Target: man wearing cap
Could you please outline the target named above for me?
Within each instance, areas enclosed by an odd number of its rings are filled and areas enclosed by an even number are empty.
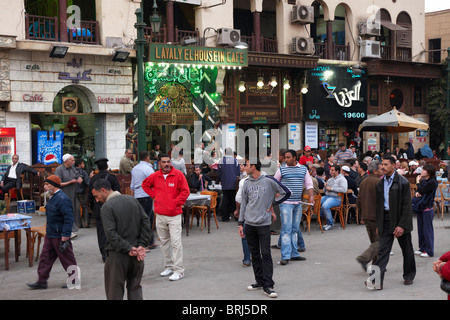
[[[108,166],[107,162],[110,161],[106,158],[101,158],[94,161],[99,171],[97,174],[91,176],[90,182],[88,190],[88,201],[89,205],[92,210],[96,222],[97,236],[99,249],[101,253],[103,262],[105,262],[106,258],[106,238],[102,222],[100,215],[100,210],[102,206],[102,203],[96,201],[92,193],[93,185],[97,180],[102,179],[106,179],[110,182],[112,191],[120,191],[120,185],[118,180],[115,175],[111,174],[108,170]]]
[[[311,154],[311,147],[309,146],[305,146],[304,151],[305,152],[304,155],[301,156],[299,162],[302,165],[306,165],[310,166],[314,163],[314,159]]]
[[[52,195],[46,205],[46,214],[47,218],[46,233],[37,271],[38,273],[38,280],[36,283],[26,284],[33,289],[46,289],[49,276],[53,265],[58,257],[62,266],[67,271],[69,267],[78,265],[73,253],[72,245],[69,240],[74,220],[72,202],[67,195],[61,192],[61,179],[55,175],[51,175],[44,180],[44,190]],[[68,246],[64,251],[60,246],[63,242]],[[68,276],[72,275],[68,273]]]
[[[75,161],[74,157],[70,154],[65,154],[62,159],[64,163],[56,168],[54,174],[58,176],[61,180],[61,189],[69,198],[72,202],[73,214],[75,218],[76,212],[75,208],[76,202],[76,197],[77,185],[83,182],[83,180],[74,167]],[[72,228],[72,232],[71,239],[77,236],[78,226],[74,223]]]
[[[414,161],[410,161],[409,163],[410,173],[412,174],[417,173],[419,173],[415,171],[418,169],[419,163],[413,160]]]

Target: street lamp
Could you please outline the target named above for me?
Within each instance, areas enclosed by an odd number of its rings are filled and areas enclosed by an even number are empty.
[[[141,4],[141,8],[136,9],[135,13],[137,18],[137,23],[134,25],[137,30],[137,37],[135,41],[137,52],[137,81],[138,79],[137,88],[138,119],[138,152],[146,150],[146,123],[145,104],[144,81],[144,47],[146,43],[144,36],[144,29],[146,25],[143,21],[143,15],[142,2]]]
[[[447,89],[446,110],[446,114],[445,131],[445,135],[444,140],[445,138],[444,145],[444,159],[449,160],[450,160],[450,156],[447,153],[450,138],[449,129],[450,131],[449,122],[449,116],[448,116],[450,109],[450,46],[447,50]]]
[[[154,0],[153,7],[153,12],[151,16],[150,17],[150,22],[152,30],[153,33],[155,34],[159,33],[161,24],[161,17],[158,13],[157,11],[158,7],[156,1],[157,0]]]

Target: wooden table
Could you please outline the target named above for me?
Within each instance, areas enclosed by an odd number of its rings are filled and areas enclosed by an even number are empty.
[[[18,262],[19,254],[20,250],[19,231],[23,229],[26,233],[27,243],[27,249],[29,262],[29,266],[32,267],[33,265],[33,259],[31,242],[31,217],[29,216],[18,214],[8,214],[0,216],[0,230],[2,230],[4,235],[5,264],[5,270],[9,270],[9,239],[10,232],[14,232],[15,244],[15,261]]]
[[[192,207],[195,206],[207,206],[208,208],[208,233],[210,233],[210,195],[206,195],[191,193],[186,201],[184,205],[184,210],[183,208],[185,218],[186,230],[186,236],[189,236],[189,218],[192,211]]]

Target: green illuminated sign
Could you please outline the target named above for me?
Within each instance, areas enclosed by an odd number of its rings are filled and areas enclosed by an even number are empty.
[[[198,65],[209,65],[231,67],[244,67],[248,66],[247,50],[228,48],[202,47],[184,46],[165,44],[150,44],[150,61],[154,63],[160,63]]]

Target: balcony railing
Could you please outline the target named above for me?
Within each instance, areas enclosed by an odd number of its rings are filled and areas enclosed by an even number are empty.
[[[58,24],[58,17],[49,17],[30,15],[26,15],[25,23],[26,33],[26,38],[32,40],[58,41],[59,37]]]
[[[338,45],[333,43],[332,46],[331,54],[328,53],[328,48],[327,43],[316,43],[314,44],[315,48],[315,56],[319,57],[321,59],[333,60],[348,61],[350,60],[350,46],[348,45]]]
[[[149,43],[167,43],[168,41],[167,28],[163,26],[160,29],[159,33],[154,33],[151,27],[144,27],[144,36]],[[193,31],[189,30],[181,30],[175,27],[175,42],[178,43],[187,38],[196,38],[199,45],[199,31],[197,30]]]
[[[262,35],[261,34],[259,44],[260,42],[260,52],[271,53],[278,53],[278,44],[276,39],[272,39],[266,38]],[[249,51],[254,51],[252,52],[258,51],[256,42],[256,38],[254,34],[250,35],[252,36],[241,36],[241,41],[246,43]]]
[[[99,44],[99,38],[100,40],[99,31],[99,25],[97,21],[80,21],[80,28],[68,29],[68,36],[69,42],[87,44]]]
[[[50,17],[31,15],[25,15],[26,39],[46,41],[61,41],[59,26],[59,17]],[[68,42],[87,44],[99,44],[100,42],[99,25],[97,21],[80,21],[80,28],[71,29],[67,29],[68,37]]]
[[[393,52],[393,47],[389,45],[382,45],[380,46],[381,50],[381,59],[386,60],[407,61],[411,61],[412,58],[411,53],[411,48],[405,48],[399,47],[395,48],[395,52]]]

